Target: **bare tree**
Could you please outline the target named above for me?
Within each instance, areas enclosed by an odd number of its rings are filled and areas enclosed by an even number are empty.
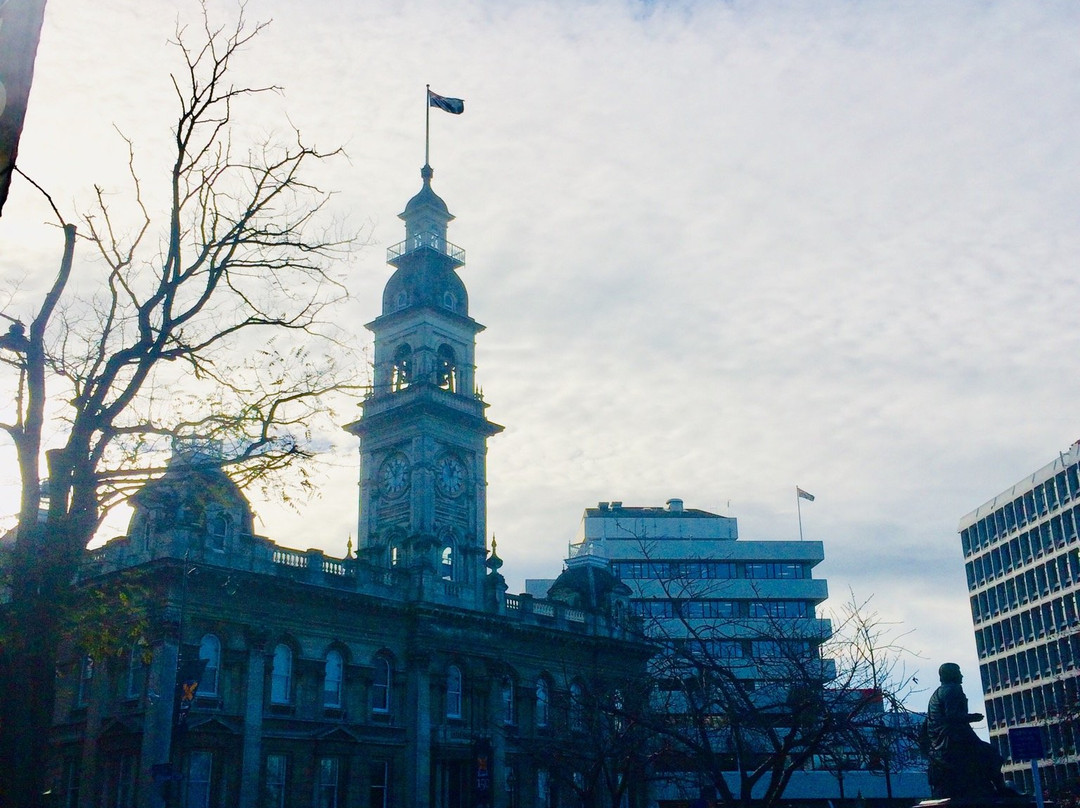
[[[652,729],[669,749],[659,764],[670,783],[684,790],[687,798],[714,798],[726,807],[773,806],[780,801],[795,772],[815,766],[832,768],[836,759],[867,761],[882,754],[884,704],[901,705],[914,684],[899,663],[903,650],[887,625],[863,603],[851,600],[834,620],[819,619],[812,613],[786,612],[787,602],[764,599],[749,613],[708,610],[709,603],[729,603],[716,600],[726,582],[685,579],[674,575],[661,583],[667,597],[656,603],[663,608],[646,615],[646,633],[662,642],[665,650],[652,663],[654,689],[649,719]]]
[[[348,293],[333,267],[355,241],[320,225],[329,196],[306,179],[313,165],[338,153],[320,151],[300,139],[241,148],[232,140],[234,114],[243,103],[277,88],[233,85],[230,75],[234,60],[266,24],[249,24],[241,10],[234,24],[215,26],[204,8],[198,31],[177,25],[176,43],[184,65],[172,78],[178,104],[167,183],[169,204],[160,224],[151,215],[128,141],[136,224],[129,229],[99,187],[94,208],[71,223],[53,206],[64,233],[64,252],[55,281],[38,302],[15,296],[8,307],[9,331],[0,338],[0,360],[10,373],[11,398],[2,427],[15,445],[21,486],[18,520],[6,566],[8,592],[0,667],[5,696],[0,717],[1,803],[30,806],[40,803],[42,761],[51,718],[55,649],[61,619],[84,549],[111,510],[149,480],[162,474],[174,439],[210,440],[218,449],[219,463],[240,485],[263,481],[311,456],[311,420],[327,410],[333,393],[352,389],[353,364],[334,358],[342,353],[329,314]],[[79,240],[96,254],[95,265],[75,268],[74,252]]]

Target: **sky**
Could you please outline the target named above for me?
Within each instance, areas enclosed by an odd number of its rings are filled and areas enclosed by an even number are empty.
[[[833,609],[855,594],[904,634],[908,668],[922,682],[912,706],[925,705],[941,661],[960,662],[976,709],[979,678],[957,526],[962,516],[1050,461],[1079,438],[1080,332],[1073,326],[1080,303],[1080,5],[1070,2],[922,1],[720,2],[699,0],[359,0],[248,0],[247,18],[272,23],[245,52],[237,78],[284,88],[238,113],[240,139],[298,129],[309,142],[348,153],[317,179],[335,192],[327,213],[364,234],[346,269],[352,295],[339,320],[364,352],[386,278],[385,248],[404,237],[398,214],[419,187],[424,145],[424,87],[466,100],[463,116],[431,112],[433,185],[455,216],[448,238],[466,249],[470,313],[488,328],[478,336],[477,370],[492,420],[507,427],[488,444],[488,519],[512,592],[528,578],[557,575],[584,508],[604,499],[653,506],[677,496],[688,506],[737,517],[742,539],[798,539],[795,485],[816,495],[802,506],[803,533],[825,543],[826,560],[814,572],[828,579]],[[179,66],[171,39],[178,18],[193,19],[198,6],[186,0],[49,0],[19,162],[68,214],[87,208],[98,183],[121,212],[130,201],[125,136],[132,140],[151,206],[157,203],[174,103],[168,74]],[[357,445],[337,430],[322,435],[321,496],[293,511],[253,496],[261,533],[282,544],[341,555],[356,532]],[[0,224],[0,311],[25,318],[56,268],[61,240],[41,196],[16,183]],[[213,18],[231,19],[237,5],[208,0]]]

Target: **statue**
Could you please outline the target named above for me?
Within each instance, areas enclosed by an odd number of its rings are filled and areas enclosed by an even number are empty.
[[[943,663],[939,669],[940,685],[930,698],[923,732],[929,762],[928,777],[932,798],[979,798],[1017,796],[1015,792],[1005,784],[1001,771],[1003,760],[995,747],[979,738],[969,724],[984,719],[981,713],[968,713],[968,702],[961,685],[963,679],[959,666],[954,663]]]

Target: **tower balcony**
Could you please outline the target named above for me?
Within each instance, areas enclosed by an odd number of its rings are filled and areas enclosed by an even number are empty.
[[[449,258],[455,268],[465,265],[465,250],[451,243],[436,233],[426,232],[414,235],[399,243],[387,248],[387,263],[396,265],[396,261],[409,254],[425,249],[432,250]]]

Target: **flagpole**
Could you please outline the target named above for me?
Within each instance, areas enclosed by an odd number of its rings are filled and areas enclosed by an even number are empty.
[[[425,166],[429,165],[429,150],[430,128],[430,106],[431,108],[430,84],[426,85],[425,104]]]
[[[796,486],[796,495],[798,516],[799,532],[800,541],[803,541],[803,528],[801,518],[801,498],[799,495],[799,490]]]

